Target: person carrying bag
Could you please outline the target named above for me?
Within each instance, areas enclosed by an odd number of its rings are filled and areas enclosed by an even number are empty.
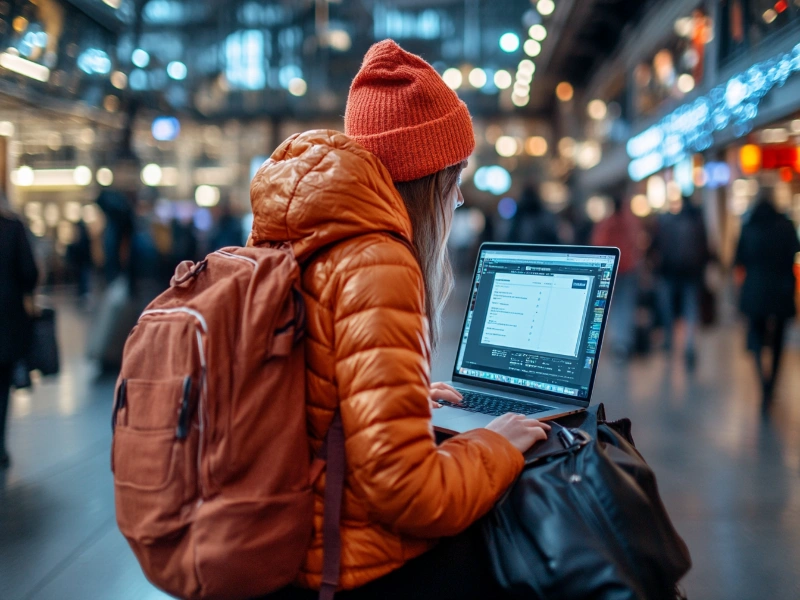
[[[35,287],[38,279],[38,271],[23,223],[4,207],[5,197],[0,195],[0,470],[10,466],[10,458],[6,449],[6,431],[9,408],[10,388],[17,377],[15,373],[17,362],[27,354],[31,332],[31,323],[25,308],[24,296],[31,293]]]
[[[674,528],[660,498],[654,474],[634,446],[629,419],[606,423],[603,405],[587,413],[581,429],[570,429],[554,425],[549,440],[526,453],[526,467],[516,482],[484,520],[483,531],[494,573],[501,587],[513,598],[575,600],[672,600],[683,597],[676,584],[690,569],[691,560],[687,547]]]

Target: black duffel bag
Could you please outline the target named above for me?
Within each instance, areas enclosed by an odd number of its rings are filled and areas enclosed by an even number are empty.
[[[580,429],[566,429],[555,424],[547,441],[526,454],[526,468],[515,483],[484,520],[483,529],[494,573],[501,586],[514,598],[573,600],[672,600],[683,597],[677,585],[690,568],[691,560],[687,547],[674,528],[660,498],[654,474],[635,447],[630,432],[630,420],[605,423],[601,404],[598,417],[589,414]]]

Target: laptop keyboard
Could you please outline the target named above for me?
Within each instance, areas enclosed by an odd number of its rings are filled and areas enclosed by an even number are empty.
[[[439,399],[438,402],[444,405],[462,409],[471,412],[499,416],[509,413],[525,414],[526,415],[552,410],[551,407],[530,403],[517,401],[501,397],[482,394],[474,392],[463,392],[463,400],[459,403],[453,403]]]

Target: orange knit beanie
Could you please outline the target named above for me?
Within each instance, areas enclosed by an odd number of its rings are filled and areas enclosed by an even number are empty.
[[[475,149],[475,139],[470,116],[467,107],[445,83],[436,71],[420,57],[405,51],[392,40],[385,40],[372,46],[365,56],[363,63],[351,86],[345,114],[345,133],[378,157],[387,168],[394,182],[410,181],[431,174],[465,160]]]

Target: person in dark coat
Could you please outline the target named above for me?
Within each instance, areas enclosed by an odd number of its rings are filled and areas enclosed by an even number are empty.
[[[13,369],[16,362],[23,357],[27,350],[22,341],[30,339],[30,321],[24,305],[24,296],[34,290],[38,277],[38,271],[23,223],[2,206],[2,198],[0,198],[0,470],[9,467],[10,461],[6,446],[6,436],[10,391]]]
[[[518,210],[513,219],[509,236],[509,241],[513,243],[544,244],[560,244],[557,219],[543,204],[541,197],[531,185],[523,190],[519,203]]]
[[[693,205],[690,197],[686,197],[669,212],[659,216],[653,242],[653,251],[655,255],[655,268],[658,278],[658,294],[664,327],[664,346],[667,351],[672,350],[675,315],[675,300],[680,299],[685,325],[685,357],[687,365],[690,369],[694,368],[696,361],[695,337],[700,315],[700,293],[706,267],[710,259],[706,230],[700,210]]]
[[[735,263],[746,271],[740,297],[740,308],[749,321],[747,338],[748,349],[754,353],[757,371],[762,385],[762,410],[767,413],[771,405],[783,352],[786,327],[796,312],[794,264],[796,254],[800,251],[800,243],[792,222],[777,211],[767,196],[763,194],[750,216],[743,226],[737,250]],[[772,355],[771,368],[765,372],[762,356],[766,346],[771,347]]]

